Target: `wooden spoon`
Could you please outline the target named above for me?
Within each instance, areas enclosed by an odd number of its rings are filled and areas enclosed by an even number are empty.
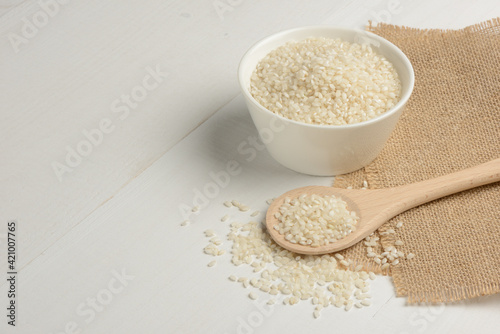
[[[295,189],[287,192],[274,200],[268,209],[266,216],[266,226],[271,236],[278,244],[284,248],[297,253],[315,255],[335,252],[349,247],[362,240],[376,230],[383,224],[393,217],[407,210],[436,199],[459,192],[490,183],[500,181],[500,158],[465,170],[432,179],[393,188],[369,190],[351,189],[345,189],[322,186],[311,186]],[[356,230],[349,234],[344,238],[329,244],[317,247],[306,246],[289,242],[272,227],[279,223],[274,214],[279,211],[280,206],[284,203],[285,198],[295,198],[303,194],[333,195],[341,198],[347,203],[349,210],[355,211],[360,219],[356,226]],[[464,203],[464,205],[473,205],[473,203]]]

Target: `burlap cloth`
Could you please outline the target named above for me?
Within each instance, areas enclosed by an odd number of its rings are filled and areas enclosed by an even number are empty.
[[[414,68],[416,81],[413,94],[392,135],[377,159],[363,170],[337,177],[335,183],[337,187],[361,187],[363,180],[367,180],[370,188],[393,187],[428,179],[463,169],[500,157],[500,17],[487,22],[457,30],[423,30],[383,24],[367,26],[368,30],[387,39],[399,47],[409,58]],[[404,261],[390,270],[398,296],[408,296],[408,303],[429,302],[451,302],[500,292],[500,183],[495,183],[441,199],[403,213],[384,225],[381,229],[393,228],[396,222],[403,221],[403,227],[396,230],[395,238],[405,243],[397,247],[406,253],[412,252],[416,255],[414,259]],[[380,274],[380,266],[368,259],[363,245],[359,244],[343,252],[346,256]],[[382,236],[382,244],[389,241]]]

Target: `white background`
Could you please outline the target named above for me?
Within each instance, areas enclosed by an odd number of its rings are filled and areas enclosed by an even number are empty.
[[[498,1],[433,0],[419,1],[314,1],[186,0],[100,1],[36,1],[8,0],[0,2],[0,261],[2,272],[6,272],[6,221],[17,220],[18,233],[17,327],[6,326],[7,281],[0,282],[0,333],[238,333],[310,332],[322,330],[351,332],[365,330],[388,333],[494,332],[499,326],[500,295],[444,306],[407,306],[404,298],[396,298],[390,278],[380,277],[372,283],[373,306],[348,313],[332,307],[323,311],[320,320],[312,317],[313,306],[304,302],[292,307],[281,305],[262,311],[247,297],[249,291],[227,280],[227,275],[249,273],[229,264],[229,256],[223,257],[213,269],[205,265],[212,259],[201,251],[207,242],[202,232],[211,227],[221,235],[227,233],[227,226],[219,220],[228,210],[221,203],[234,198],[264,212],[266,199],[303,185],[330,185],[333,178],[304,176],[281,167],[263,149],[254,155],[238,153],[238,146],[257,134],[238,91],[236,72],[241,55],[256,41],[279,30],[305,25],[322,24],[361,28],[370,20],[424,28],[462,28],[500,15]],[[192,207],[195,195],[211,182],[210,174],[225,170],[229,160],[237,160],[242,170],[191,219],[191,226],[181,227],[183,205]],[[147,83],[155,86],[132,108],[119,101],[123,96],[138,92],[149,72],[157,70],[163,74]],[[85,147],[85,133],[107,122],[106,131],[91,147]],[[86,303],[97,296],[112,296],[105,306],[92,314]],[[63,170],[68,152],[80,146],[87,154]],[[113,279],[120,271],[130,277],[121,285]],[[245,221],[249,215],[232,211],[233,218]],[[251,327],[252,319],[260,320]]]

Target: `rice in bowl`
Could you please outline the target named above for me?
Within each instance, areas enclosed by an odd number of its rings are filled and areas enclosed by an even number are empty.
[[[383,114],[396,105],[401,96],[401,84],[394,66],[383,56],[377,53],[367,44],[350,43],[342,40],[321,37],[289,42],[273,50],[259,62],[251,77],[250,92],[257,102],[270,111],[288,119],[310,124],[329,125],[343,125],[363,122]]]

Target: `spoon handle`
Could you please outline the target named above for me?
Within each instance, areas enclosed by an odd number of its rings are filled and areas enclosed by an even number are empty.
[[[500,181],[500,158],[464,170],[427,180],[411,184],[393,188],[395,197],[399,195],[400,204],[397,211],[402,212],[417,206],[445,196],[480,186]]]

